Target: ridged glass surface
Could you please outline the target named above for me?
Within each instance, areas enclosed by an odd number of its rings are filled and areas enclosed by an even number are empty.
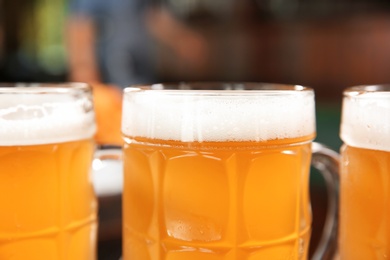
[[[294,140],[257,144],[249,142],[235,143],[191,143],[183,144],[164,142],[136,142],[132,140],[124,146],[125,183],[123,200],[124,220],[124,259],[165,260],[188,259],[240,259],[244,260],[269,259],[306,259],[310,236],[311,213],[309,205],[308,184],[308,174],[310,159],[310,143]]]
[[[97,204],[89,173],[94,146],[91,139],[66,143],[26,146],[14,146],[0,147],[0,259],[24,260],[28,259],[73,260],[96,259],[97,220],[96,216]]]

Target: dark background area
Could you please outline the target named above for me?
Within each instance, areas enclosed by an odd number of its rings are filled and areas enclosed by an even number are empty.
[[[342,88],[358,84],[376,84],[390,81],[390,75],[387,71],[390,64],[390,1],[378,0],[339,0],[239,0],[213,1],[213,5],[204,0],[164,0],[159,3],[168,8],[173,15],[204,36],[210,49],[208,62],[204,67],[197,70],[188,69],[180,58],[175,56],[161,45],[157,56],[160,64],[159,81],[198,80],[259,81],[306,85],[314,88],[319,102],[340,102]],[[67,57],[63,31],[68,5],[67,0],[0,0],[0,81],[13,82],[17,81],[30,82],[66,81],[68,77]]]

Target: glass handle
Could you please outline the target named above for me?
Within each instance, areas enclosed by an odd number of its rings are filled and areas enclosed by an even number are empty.
[[[92,165],[93,179],[94,187],[96,192],[98,196],[103,196],[118,195],[122,193],[123,179],[122,150],[120,146],[109,146],[99,146],[96,151],[94,157]]]
[[[319,170],[323,176],[325,181],[327,191],[328,201],[327,215],[325,220],[321,239],[313,255],[312,260],[323,260],[332,259],[336,253],[337,247],[338,223],[339,195],[339,154],[323,145],[315,142],[312,143],[312,166]]]

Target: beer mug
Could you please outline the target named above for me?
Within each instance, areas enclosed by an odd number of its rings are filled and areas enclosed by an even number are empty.
[[[341,260],[378,259],[386,259],[390,257],[390,85],[379,85],[375,86],[358,86],[344,90],[340,135],[344,144],[341,149],[340,206],[339,247],[339,255]]]
[[[324,236],[314,257],[321,260],[333,248],[337,202],[337,173],[337,155],[318,144],[311,144],[316,135],[314,93],[312,89],[300,86],[252,83],[183,83],[179,84],[157,84],[150,86],[135,86],[124,90],[122,131],[124,138],[123,157],[124,165],[123,216],[123,259],[164,260],[189,259],[268,259],[307,259],[312,220],[309,198],[309,176],[312,151],[314,164],[323,170],[329,184],[331,203]]]
[[[88,85],[80,83],[71,83],[67,84],[19,84],[0,87],[0,94],[0,259],[34,259],[83,260],[96,258],[97,210],[97,203],[90,175],[91,163],[95,147],[93,139],[96,130],[91,90]]]

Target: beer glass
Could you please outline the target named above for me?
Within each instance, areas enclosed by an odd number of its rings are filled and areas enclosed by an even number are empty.
[[[79,83],[67,84],[19,84],[0,87],[0,259],[9,259],[20,260],[29,259],[72,260],[96,259],[97,203],[91,180],[90,171],[94,148],[93,136],[96,130],[91,90],[88,85]]]
[[[375,86],[358,86],[344,90],[340,136],[344,144],[341,149],[340,206],[339,249],[340,259],[386,259],[390,257],[390,85],[379,85]]]
[[[124,138],[123,245],[123,256],[125,260],[136,259],[150,260],[205,259],[268,259],[307,259],[311,228],[311,212],[309,200],[309,175],[312,150],[312,141],[316,135],[315,122],[314,93],[311,89],[299,86],[252,83],[183,83],[179,84],[157,84],[150,86],[135,86],[124,90],[122,131]],[[337,168],[337,156],[330,155],[321,147],[316,145],[317,165],[321,165],[329,172]],[[325,255],[325,246],[328,247],[330,234],[335,224],[334,220],[336,204],[332,204],[333,211],[327,222],[327,233],[317,254],[318,259]],[[337,194],[331,184],[332,196]]]

